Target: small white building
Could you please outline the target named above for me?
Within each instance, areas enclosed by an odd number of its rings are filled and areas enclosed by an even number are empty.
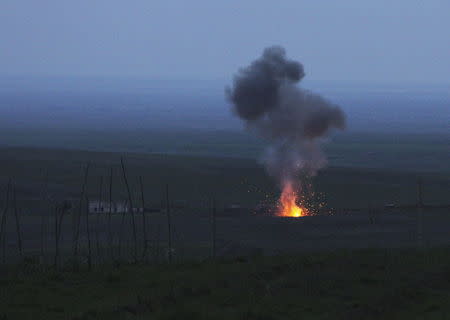
[[[111,207],[109,201],[105,201],[93,200],[89,202],[89,213],[95,214],[99,213],[101,214],[103,213],[127,213],[129,210],[127,203],[128,202],[111,202]],[[110,208],[111,208],[111,212],[110,212]]]

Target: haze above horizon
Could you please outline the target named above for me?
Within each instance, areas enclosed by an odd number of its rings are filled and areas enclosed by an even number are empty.
[[[24,2],[5,0],[0,3],[0,76],[15,77],[30,75],[39,77],[54,76],[144,77],[155,79],[229,79],[238,68],[246,65],[261,53],[264,47],[276,44],[286,48],[288,56],[304,64],[306,73],[305,82],[325,81],[348,83],[424,83],[449,84],[450,64],[450,42],[445,40],[450,29],[450,2],[443,0],[420,1],[412,0],[365,2],[350,0],[328,3],[288,1],[279,2],[250,0],[245,2],[175,1],[91,1],[83,0],[70,2],[54,1]]]

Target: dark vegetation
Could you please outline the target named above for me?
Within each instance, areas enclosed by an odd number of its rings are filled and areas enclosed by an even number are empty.
[[[448,204],[450,187],[447,137],[344,136],[336,139],[336,144],[329,148],[331,166],[323,170],[311,182],[315,196],[312,202],[324,202],[328,208],[342,214],[357,209],[367,215],[323,230],[313,219],[297,224],[254,219],[247,214],[259,204],[274,204],[279,191],[253,157],[261,150],[261,144],[253,144],[236,134],[232,142],[218,133],[220,143],[211,145],[204,136],[174,136],[159,145],[141,139],[139,143],[131,136],[117,135],[124,140],[109,139],[109,150],[124,148],[122,153],[94,150],[100,134],[77,143],[68,142],[65,149],[29,147],[3,147],[0,151],[0,205],[3,220],[8,209],[6,228],[0,238],[3,247],[0,280],[0,319],[290,319],[294,318],[321,319],[445,319],[449,313],[450,290],[450,251],[446,248],[429,248],[437,243],[447,244],[447,238],[442,241],[448,219],[444,208],[437,215],[430,215],[425,226],[427,236],[421,249],[398,249],[344,250],[274,256],[275,249],[262,256],[266,245],[272,244],[276,249],[280,242],[312,251],[315,247],[306,248],[317,238],[302,241],[302,233],[319,231],[322,251],[327,244],[341,240],[343,244],[362,241],[345,235],[349,231],[368,238],[361,230],[369,230],[378,247],[392,247],[390,241],[378,242],[376,236],[386,227],[387,232],[397,232],[410,248],[420,242],[415,209],[408,209],[386,225],[372,214],[382,212],[387,204],[415,206],[417,199],[417,183],[419,176],[423,182],[423,202],[428,205]],[[89,199],[112,199],[159,211],[147,214],[147,223],[142,225],[145,215],[136,214],[136,221],[128,218],[129,229],[122,229],[124,221],[120,215],[111,218],[112,232],[106,215],[100,219],[86,212]],[[220,251],[226,236],[243,243],[244,250],[238,250],[227,258]],[[246,212],[246,217],[225,218],[220,216],[229,204],[240,204]],[[42,221],[46,221],[45,255],[39,253]],[[325,239],[332,228],[342,228],[343,234]],[[171,139],[179,141],[175,150],[165,150]],[[129,140],[151,150],[142,150],[133,146],[125,148]],[[437,226],[441,229],[433,243],[427,243]],[[7,239],[14,239],[12,255],[5,254],[10,245]],[[228,158],[217,151],[221,144],[228,153]],[[61,147],[62,138],[55,136],[56,146]],[[75,150],[74,146],[84,147],[92,151]],[[74,239],[78,224],[82,231]],[[74,243],[78,243],[80,251],[74,251]],[[166,237],[171,225],[173,235]],[[217,212],[217,224],[211,220]],[[178,251],[172,258],[172,246]]]
[[[235,202],[254,207],[265,198],[275,199],[278,195],[277,187],[256,160],[257,154],[262,152],[261,145],[252,143],[251,139],[235,137],[234,142],[223,138],[180,134],[160,140],[159,152],[169,151],[166,146],[173,145],[175,154],[156,154],[134,153],[129,150],[122,152],[89,152],[71,149],[78,146],[70,141],[64,144],[66,149],[24,148],[2,148],[0,162],[0,190],[5,190],[8,178],[13,177],[18,191],[18,196],[25,207],[36,208],[37,203],[26,204],[33,199],[38,199],[47,175],[49,193],[54,199],[74,198],[79,197],[84,168],[89,161],[91,165],[87,194],[98,197],[100,176],[107,178],[112,167],[114,178],[114,199],[128,199],[121,172],[120,157],[123,156],[128,168],[129,182],[133,194],[139,199],[139,176],[143,178],[146,201],[150,203],[160,203],[164,198],[165,184],[170,184],[172,199],[188,202],[194,207],[198,207],[214,194],[219,207],[225,203]],[[389,203],[413,203],[416,199],[416,184],[418,176],[424,179],[424,200],[433,203],[445,202],[448,192],[449,163],[450,153],[448,138],[437,136],[428,137],[366,136],[353,135],[346,138],[340,136],[329,147],[330,166],[320,172],[313,182],[315,191],[324,195],[326,202],[332,207],[364,207]],[[116,143],[109,149],[125,147],[128,140],[150,146],[158,146],[151,140],[156,138],[150,134],[148,140],[131,136],[122,137],[125,141],[110,139]],[[108,145],[95,134],[79,141],[79,146],[91,149],[87,142],[103,146]],[[227,157],[214,152],[214,148],[231,149]],[[244,153],[249,151],[254,157],[247,158]],[[207,143],[208,139],[217,140],[215,144]],[[129,146],[131,150],[138,151],[140,149]],[[55,139],[61,139],[54,133]],[[200,150],[197,154],[192,149]]]
[[[438,319],[448,319],[450,311],[450,252],[448,248],[423,250],[365,250],[269,257],[243,257],[232,260],[211,262],[145,266],[139,265],[128,265],[117,268],[107,265],[100,266],[89,272],[83,268],[77,272],[65,271],[55,272],[51,269],[44,269],[28,260],[19,266],[2,267],[0,297],[0,318],[5,319],[215,319]]]

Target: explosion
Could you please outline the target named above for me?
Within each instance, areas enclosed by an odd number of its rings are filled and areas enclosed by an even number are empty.
[[[304,89],[298,86],[305,75],[303,65],[299,62],[287,59],[285,49],[276,45],[265,49],[260,57],[254,61],[248,66],[240,69],[234,78],[232,86],[226,89],[227,98],[231,102],[233,113],[245,122],[247,128],[255,131],[270,142],[262,160],[269,174],[276,179],[282,190],[279,202],[277,216],[301,217],[312,213],[303,205],[304,198],[297,194],[296,182],[300,175],[311,177],[315,175],[318,170],[326,165],[326,157],[320,147],[328,133],[334,129],[344,130],[346,123],[346,117],[340,107],[330,102],[321,96]]]
[[[277,216],[284,217],[301,217],[309,215],[309,211],[304,205],[298,198],[299,198],[296,192],[293,187],[292,183],[289,182],[284,185],[279,201],[277,213]]]

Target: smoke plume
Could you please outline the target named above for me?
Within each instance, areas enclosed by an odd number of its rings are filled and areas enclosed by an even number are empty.
[[[232,104],[234,113],[245,122],[248,127],[255,130],[270,141],[270,145],[267,149],[263,160],[269,173],[277,179],[280,184],[294,183],[297,175],[302,172],[313,175],[326,164],[326,159],[321,149],[322,138],[333,128],[344,129],[346,124],[344,112],[337,106],[318,95],[297,86],[305,74],[301,63],[286,58],[285,50],[281,47],[275,46],[264,49],[261,57],[255,60],[248,66],[239,70],[235,77],[231,88],[227,88],[226,93],[229,100]]]

